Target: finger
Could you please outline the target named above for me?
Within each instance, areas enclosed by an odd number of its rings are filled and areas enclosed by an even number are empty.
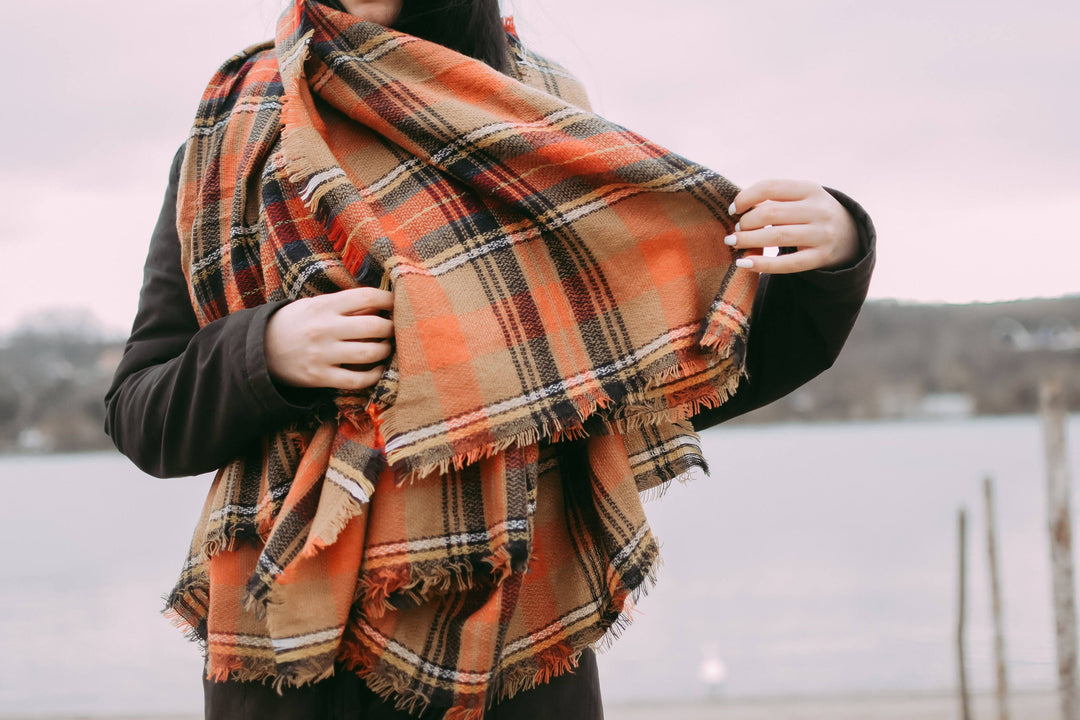
[[[382,311],[390,311],[393,307],[393,293],[375,288],[369,287],[358,287],[339,291],[324,296],[332,309],[342,315],[374,314]]]
[[[394,325],[392,320],[374,314],[365,314],[363,315],[347,315],[337,318],[334,324],[335,337],[340,340],[354,341],[359,340],[379,340],[392,338]]]
[[[769,179],[754,184],[744,189],[736,195],[729,212],[735,210],[733,214],[744,213],[755,206],[767,200],[784,201],[792,201],[804,199],[813,193],[819,186],[809,182],[803,181],[779,179]]]
[[[820,209],[809,203],[794,201],[776,202],[768,201],[749,210],[741,216],[736,225],[736,230],[753,230],[763,228],[769,225],[794,225],[810,223],[820,219],[823,214]]]
[[[379,381],[385,372],[385,368],[381,365],[367,370],[353,370],[339,367],[329,368],[325,375],[325,387],[356,391],[371,387]]]
[[[347,364],[366,365],[385,361],[393,353],[393,345],[388,342],[364,342],[349,341],[336,343],[327,352],[327,363],[331,365],[343,365]]]
[[[810,248],[789,254],[770,257],[761,255],[747,256],[737,260],[736,266],[760,273],[771,274],[788,274],[801,272],[822,266],[823,257],[822,252],[817,248]]]
[[[725,244],[738,249],[776,247],[796,247],[800,248],[815,247],[820,244],[820,233],[815,231],[812,225],[803,224],[801,225],[775,225],[753,230],[741,230],[725,238]]]

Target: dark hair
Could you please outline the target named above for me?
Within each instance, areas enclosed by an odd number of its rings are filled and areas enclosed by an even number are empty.
[[[508,68],[506,33],[499,10],[498,0],[403,0],[402,11],[393,25],[394,29],[444,46],[479,60],[502,72],[507,72]],[[339,0],[318,0],[324,4],[338,10],[345,11]]]

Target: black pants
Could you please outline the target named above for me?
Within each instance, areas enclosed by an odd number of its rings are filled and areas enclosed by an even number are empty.
[[[433,708],[418,717],[398,710],[369,690],[364,682],[351,672],[341,672],[326,681],[299,688],[287,688],[281,696],[268,685],[230,681],[218,683],[204,680],[205,720],[418,720],[440,720],[444,712]],[[595,654],[587,648],[581,655],[579,667],[575,671],[558,676],[550,682],[522,692],[490,709],[485,715],[485,720],[602,720],[603,714]]]

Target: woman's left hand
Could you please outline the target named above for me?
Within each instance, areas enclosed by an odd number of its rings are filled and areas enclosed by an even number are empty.
[[[737,265],[761,273],[779,274],[799,272],[816,269],[836,269],[850,264],[858,256],[858,232],[853,218],[837,200],[819,185],[804,181],[770,179],[751,185],[738,194],[729,212],[741,214],[735,233],[723,239],[726,244],[736,249],[760,249],[768,247],[796,247],[796,252],[775,256],[747,255],[737,260]]]

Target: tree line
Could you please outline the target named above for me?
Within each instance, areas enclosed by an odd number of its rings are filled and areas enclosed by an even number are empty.
[[[865,306],[843,352],[833,367],[791,395],[734,422],[841,421],[923,416],[946,412],[988,415],[1031,413],[1037,408],[1039,379],[1053,373],[1064,379],[1068,409],[1080,412],[1080,300],[1079,296],[972,305],[909,304],[892,301],[871,301]],[[122,352],[123,342],[102,332],[94,319],[82,313],[50,313],[29,320],[0,340],[0,452],[71,452],[112,448],[103,431],[104,411],[103,399]]]

